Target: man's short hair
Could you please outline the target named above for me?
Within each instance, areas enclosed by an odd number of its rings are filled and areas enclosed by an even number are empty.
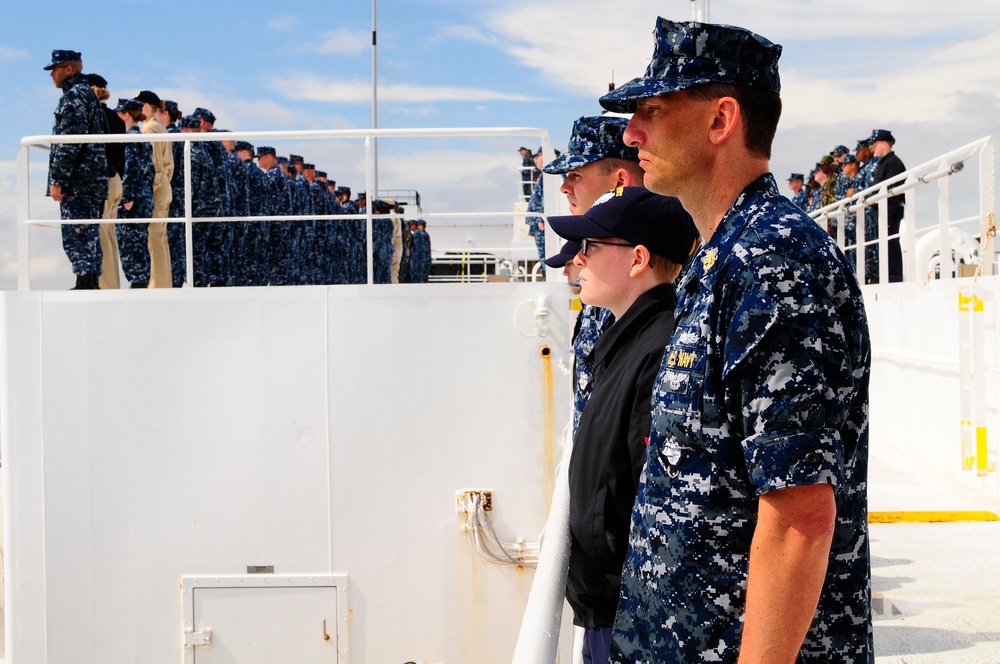
[[[762,89],[722,83],[708,83],[690,88],[686,91],[692,98],[701,101],[709,101],[725,97],[732,97],[737,101],[744,119],[744,141],[747,148],[753,154],[770,159],[772,146],[782,108],[780,96],[774,92]]]
[[[628,159],[610,158],[606,158],[596,162],[598,171],[603,176],[609,175],[618,169],[623,169],[630,173],[638,183],[643,183],[644,172],[638,161],[633,161]]]

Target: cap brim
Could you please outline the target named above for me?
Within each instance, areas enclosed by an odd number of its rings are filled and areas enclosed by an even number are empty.
[[[620,113],[634,113],[636,109],[636,102],[639,100],[667,94],[709,82],[701,79],[689,80],[674,78],[655,78],[639,77],[630,81],[601,97],[599,101],[603,108],[610,111]]]
[[[561,237],[570,241],[580,242],[585,238],[597,238],[614,237],[613,233],[601,226],[584,215],[572,215],[568,216],[554,216],[547,219],[547,226],[553,230]]]
[[[555,268],[561,268],[573,259],[582,248],[579,242],[568,241],[562,246],[557,254],[547,258],[543,261],[548,267]]]
[[[551,268],[561,268],[574,259],[576,254],[564,253],[561,252],[544,260],[545,265]]]
[[[564,153],[542,168],[542,172],[553,175],[565,174],[599,160],[604,158],[604,155],[593,154],[589,155],[580,155]]]
[[[54,69],[57,65],[58,66],[63,63],[58,63],[54,64],[50,64],[42,68],[47,71]]]

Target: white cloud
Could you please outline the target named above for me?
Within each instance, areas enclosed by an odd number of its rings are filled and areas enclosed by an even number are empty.
[[[355,55],[364,52],[368,47],[368,43],[362,35],[355,32],[342,29],[339,29],[334,31],[325,33],[321,38],[321,43],[316,47],[310,50],[322,54],[334,54]]]
[[[867,85],[881,89],[887,104],[917,108],[926,116],[937,97],[964,90],[963,85],[972,84],[975,89],[997,89],[996,71],[1000,71],[1000,32],[986,33],[984,26],[1000,26],[1000,3],[957,3],[944,12],[929,0],[844,0],[835,4],[819,2],[797,3],[793,10],[785,0],[734,0],[714,5],[712,21],[742,25],[786,46],[781,63],[785,91],[793,82],[807,88],[815,107],[855,90],[861,94]],[[481,29],[497,34],[496,43],[525,66],[536,69],[556,85],[573,93],[600,96],[613,76],[617,85],[643,73],[652,52],[654,23],[658,14],[681,21],[691,17],[688,0],[641,0],[629,4],[628,11],[609,15],[605,3],[595,0],[555,0],[545,3],[522,3],[486,14]],[[850,72],[851,82],[836,80],[838,72]],[[817,52],[817,48],[829,48],[829,56]],[[815,66],[808,58],[829,64]],[[808,44],[819,39],[824,46]]]
[[[427,43],[436,43],[444,41],[465,41],[481,43],[492,45],[497,45],[501,42],[501,38],[494,32],[488,32],[484,29],[473,25],[459,25],[449,25],[440,27],[436,33],[427,38]]]
[[[299,19],[295,16],[288,15],[266,22],[266,28],[271,31],[280,32],[291,30],[299,25]]]
[[[14,59],[25,58],[29,56],[29,52],[22,49],[16,49],[1,45],[0,46],[0,59]]]
[[[302,73],[273,79],[270,84],[271,88],[291,99],[338,103],[369,103],[372,97],[370,82],[364,81],[350,81],[331,79],[308,73]],[[472,88],[449,86],[425,86],[406,84],[383,84],[378,87],[379,101],[426,103],[455,101],[468,102],[497,101],[536,101],[537,98],[527,95],[507,93],[483,88]]]
[[[982,107],[957,107],[956,103],[963,94],[980,93],[996,96],[1000,90],[1000,57],[996,54],[1000,36],[998,32],[979,39],[922,51],[910,56],[910,68],[885,75],[874,69],[860,71],[850,78],[825,77],[817,78],[814,73],[794,70],[783,74],[782,96],[785,107],[784,122],[792,124],[836,122],[853,117],[879,118],[886,122],[939,122],[979,111]]]

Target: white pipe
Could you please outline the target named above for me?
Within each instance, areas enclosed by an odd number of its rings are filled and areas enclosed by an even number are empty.
[[[382,137],[390,138],[419,137],[471,137],[496,136],[537,137],[548,141],[548,131],[532,127],[457,127],[453,128],[393,128],[371,129],[303,130],[225,132],[225,140],[246,140],[251,142],[265,140],[328,139]],[[219,133],[202,133],[180,134],[171,134],[37,135],[23,137],[20,144],[36,147],[53,144],[74,143],[121,143],[140,142],[147,143],[189,141],[200,142],[221,140]]]
[[[568,465],[572,452],[572,426],[567,426],[564,437],[564,451],[557,471],[556,484],[539,554],[539,559],[512,659],[512,664],[547,664],[556,662],[570,550]]]

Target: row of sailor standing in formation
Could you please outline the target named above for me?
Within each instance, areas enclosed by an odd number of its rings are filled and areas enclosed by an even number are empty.
[[[365,192],[352,201],[350,189],[337,184],[298,155],[279,157],[274,148],[221,138],[217,141],[191,142],[191,208],[193,218],[240,217],[247,221],[194,223],[193,230],[194,286],[244,286],[366,283],[368,277],[365,219],[315,219],[311,216],[366,214]],[[60,204],[62,219],[112,218],[116,220],[185,217],[183,142],[107,144],[104,149],[66,144],[54,146],[49,175],[50,192]],[[186,279],[185,224],[166,222],[102,223],[99,230],[84,224],[64,224],[63,244],[77,279],[76,289],[119,288],[119,267],[132,288],[181,287]],[[185,118],[174,102],[163,100],[147,89],[109,109],[104,102],[110,98],[106,80],[98,74],[82,74],[82,56],[76,51],[53,51],[53,80],[63,91],[52,134],[167,133],[217,132],[214,113],[201,107]],[[430,241],[423,222],[385,218],[372,220],[374,283],[427,282],[430,270]],[[378,216],[403,212],[392,200],[374,200],[372,212]],[[281,216],[304,216],[298,220],[269,220]],[[93,201],[94,206],[72,204]],[[95,214],[103,202],[103,215]]]

